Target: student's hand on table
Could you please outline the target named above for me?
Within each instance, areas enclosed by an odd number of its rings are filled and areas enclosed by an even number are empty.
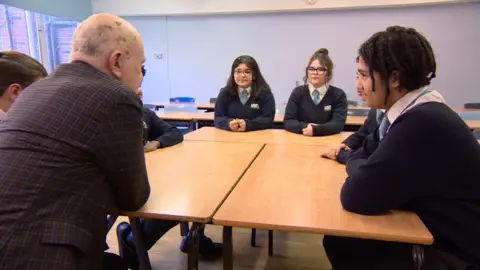
[[[313,124],[308,124],[307,127],[302,130],[304,136],[313,136]]]
[[[147,143],[144,147],[144,151],[145,153],[157,150],[161,145],[159,141],[151,141]]]
[[[338,156],[342,150],[349,151],[351,151],[351,148],[350,148],[346,145],[343,143],[342,143],[336,147],[335,148],[335,156]]]
[[[246,128],[246,121],[242,119],[237,119],[239,128],[238,129],[239,132],[245,132]]]
[[[236,132],[236,130],[237,132],[239,128],[238,119],[233,119],[235,120],[231,120],[229,123],[229,126],[231,130]]]
[[[336,156],[335,154],[336,148],[332,147],[328,149],[323,153],[322,152],[321,157],[333,160],[336,160]]]

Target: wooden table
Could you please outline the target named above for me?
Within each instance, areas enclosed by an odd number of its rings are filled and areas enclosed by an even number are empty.
[[[196,103],[198,109],[201,110],[213,110],[215,107],[215,103]],[[168,102],[164,102],[162,103],[153,103],[153,105],[155,105],[157,111],[160,108],[164,108],[166,104],[170,104]]]
[[[335,135],[320,137],[310,137],[292,133],[281,129],[271,129],[248,132],[235,132],[227,131],[211,127],[203,127],[185,135],[185,140],[190,141],[208,141],[239,142],[260,143],[283,144],[292,144],[315,145],[328,146],[335,145],[340,143],[352,133],[350,132],[344,132]],[[321,153],[317,153],[317,157],[318,159]]]
[[[346,176],[345,167],[333,161],[319,158],[318,154],[325,150],[325,147],[306,145],[279,145],[267,144],[255,161],[214,216],[213,223],[224,226],[224,269],[232,269],[232,263],[231,227],[241,227],[304,233],[321,234],[409,243],[418,244],[433,244],[433,238],[418,216],[413,213],[398,211],[392,211],[388,214],[376,216],[365,216],[347,212],[342,207],[340,200],[340,191]]]
[[[215,106],[215,103],[196,103],[198,109],[201,110],[214,110]],[[368,110],[372,109],[370,107],[358,106],[348,106],[349,111],[350,110]],[[470,111],[476,111],[480,110],[480,109],[473,109],[457,108],[453,108],[451,109],[458,113]],[[161,102],[159,103],[151,103],[156,106],[157,111],[160,108],[164,108],[166,104],[169,104],[169,102]],[[287,104],[282,104],[284,105],[277,106],[277,108],[284,109],[285,109],[286,105]]]
[[[181,144],[152,152],[146,154],[146,163],[151,190],[150,198],[142,208],[134,212],[121,212],[121,214],[131,217],[184,221],[194,222],[190,235],[189,244],[198,243],[198,232],[203,224],[210,222],[214,214],[264,146],[264,144],[220,142],[194,141],[186,141]],[[137,219],[131,218],[132,227],[134,234],[137,251],[142,262],[142,269],[151,269],[139,224]],[[198,262],[198,245],[189,248],[188,269],[194,269]],[[204,157],[208,152],[208,158]]]
[[[168,121],[183,121],[188,122],[197,121],[214,122],[214,112],[169,112],[159,111],[155,113],[161,118]],[[367,117],[363,116],[348,116],[347,119],[346,125],[357,126],[362,126]],[[283,123],[284,114],[276,114],[274,120],[275,123]]]
[[[202,141],[187,141],[172,147],[161,149],[146,154],[146,163],[151,190],[151,195],[145,205],[137,211],[124,213],[125,215],[137,217],[186,221],[205,223],[209,222],[215,211],[263,147],[263,144]],[[207,152],[209,159],[204,159]]]
[[[168,121],[177,121],[192,122],[196,121],[213,122],[214,120],[214,113],[212,112],[204,113],[206,112],[198,112],[194,113],[184,112],[155,112],[161,118]],[[351,126],[356,126],[358,127],[363,125],[367,117],[365,116],[347,116],[346,124],[344,125]],[[472,129],[480,129],[480,120],[465,120],[465,123]],[[284,114],[276,114],[274,120],[275,123],[283,123]]]

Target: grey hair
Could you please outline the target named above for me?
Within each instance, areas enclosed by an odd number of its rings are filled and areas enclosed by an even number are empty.
[[[72,44],[72,52],[79,52],[89,56],[98,57],[105,55],[114,49],[119,49],[125,52],[128,57],[129,53],[129,49],[131,46],[132,40],[128,38],[129,34],[122,26],[121,22],[116,21],[114,26],[107,24],[101,24],[91,28],[83,29],[84,26],[80,25],[75,32]],[[118,28],[116,30],[112,27]]]

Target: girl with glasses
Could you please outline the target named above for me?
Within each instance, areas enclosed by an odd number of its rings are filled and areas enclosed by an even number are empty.
[[[285,110],[284,123],[285,129],[291,132],[305,135],[306,136],[323,136],[335,134],[342,131],[346,121],[348,105],[346,95],[342,89],[329,85],[330,80],[332,79],[333,63],[328,54],[328,50],[323,48],[316,51],[310,59],[306,70],[305,85],[295,88],[290,96]]]
[[[265,80],[255,59],[251,56],[243,55],[235,59],[231,68],[230,76],[225,87],[221,89],[216,101],[214,122],[215,127],[229,131],[240,132],[268,129],[272,127],[275,114],[275,100],[269,85]]]

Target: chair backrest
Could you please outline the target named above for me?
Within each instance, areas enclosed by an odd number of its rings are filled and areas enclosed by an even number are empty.
[[[185,103],[180,103],[178,104],[166,104],[164,107],[164,111],[167,112],[197,112],[197,107],[195,104]]]
[[[347,104],[350,106],[358,106],[358,102],[357,101],[347,100]]]
[[[480,120],[480,111],[469,111],[465,112],[460,112],[459,115],[463,120]]]
[[[210,98],[209,101],[209,103],[216,103],[217,99],[218,98]]]
[[[465,103],[464,106],[465,109],[480,109],[480,103]]]
[[[195,103],[195,98],[191,97],[173,97],[169,99],[169,102],[172,103]]]
[[[151,110],[154,111],[156,110],[156,105],[152,104],[143,104],[143,107]]]
[[[347,111],[347,115],[352,116],[368,116],[369,110],[365,109],[350,109]]]

